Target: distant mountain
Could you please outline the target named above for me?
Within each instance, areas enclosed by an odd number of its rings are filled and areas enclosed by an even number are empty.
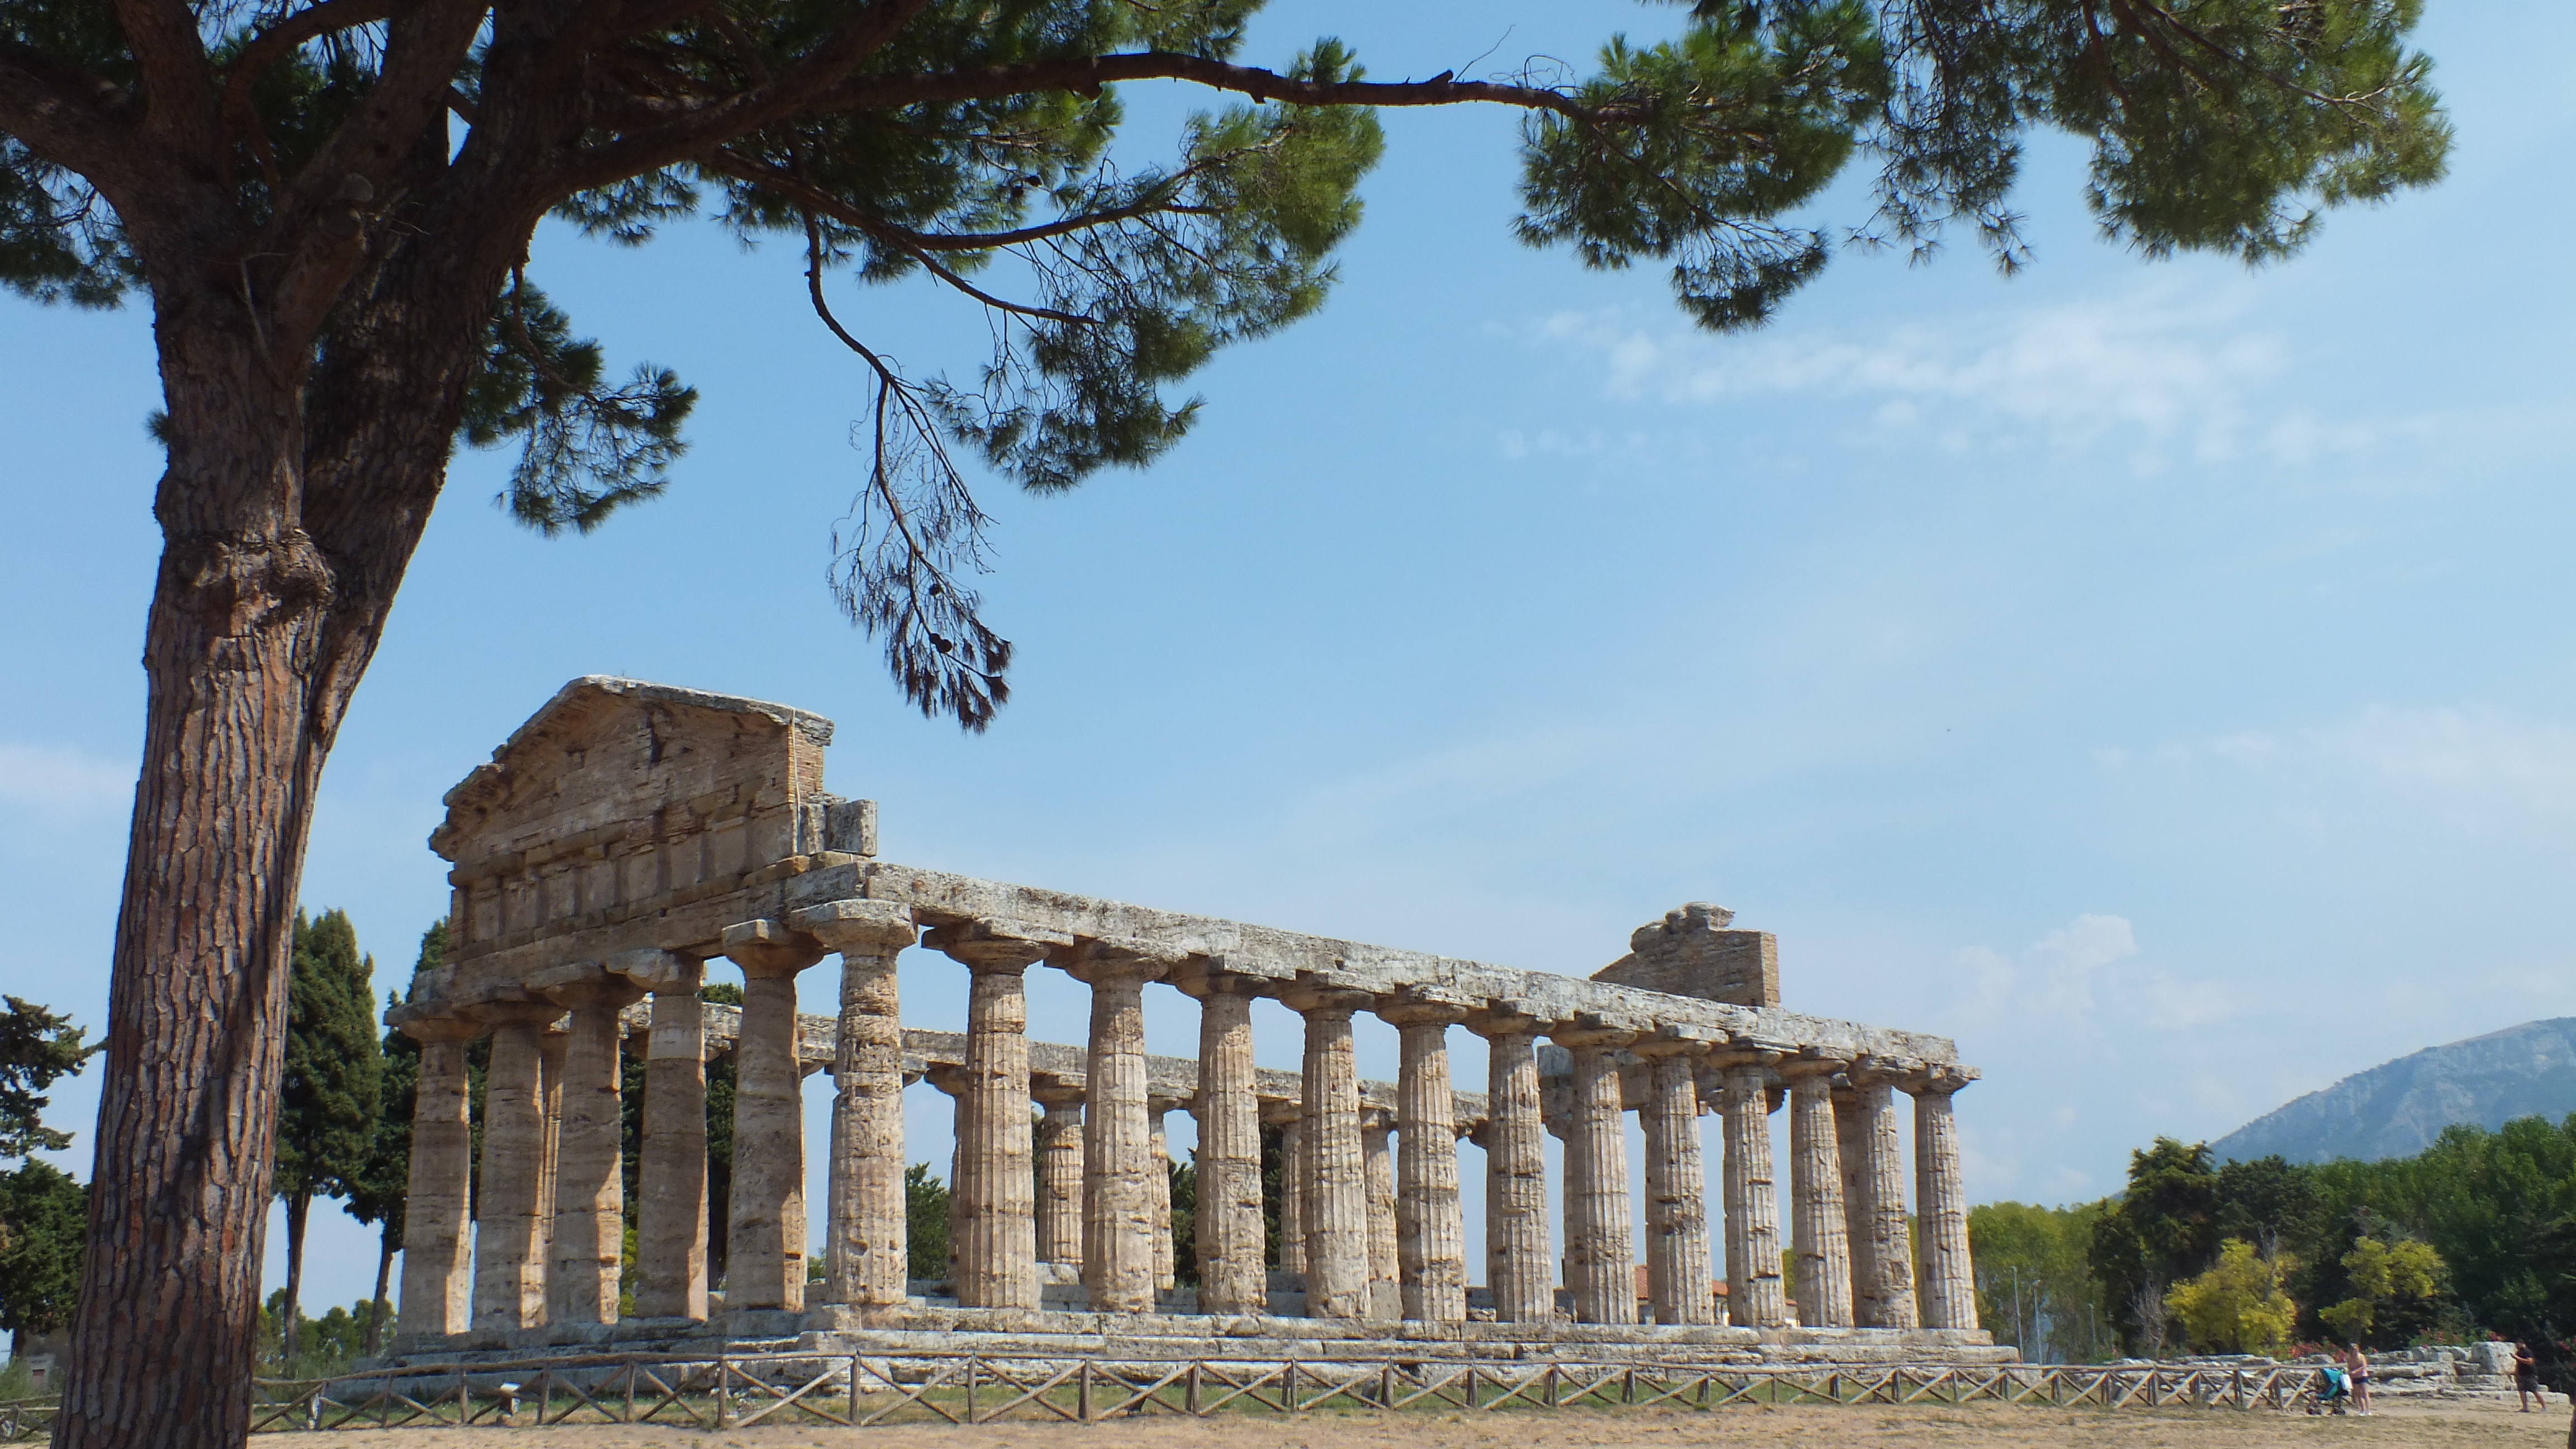
[[[2401,1057],[2294,1100],[2211,1144],[2221,1160],[2279,1155],[2294,1162],[2319,1163],[2342,1157],[2373,1160],[2422,1152],[2447,1125],[2472,1124],[2492,1129],[2511,1119],[2536,1114],[2556,1120],[2576,1110],[2576,1017],[2532,1022]]]

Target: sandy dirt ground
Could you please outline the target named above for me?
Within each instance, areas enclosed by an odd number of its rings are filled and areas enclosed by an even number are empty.
[[[334,1440],[397,1449],[789,1449],[793,1446],[880,1449],[1494,1449],[1583,1449],[1587,1446],[1657,1449],[1760,1445],[1770,1449],[2053,1449],[2285,1449],[2295,1446],[2404,1446],[2409,1449],[2558,1449],[2569,1444],[2569,1410],[2561,1399],[2546,1412],[2518,1413],[2511,1404],[2391,1405],[2366,1418],[2216,1410],[2106,1411],[1979,1405],[1960,1407],[1733,1407],[1715,1413],[1653,1409],[1532,1414],[1372,1416],[1315,1412],[1294,1420],[1231,1415],[1209,1420],[1157,1416],[1100,1423],[850,1429],[819,1425],[706,1432],[650,1426],[572,1426],[515,1429],[348,1431]]]

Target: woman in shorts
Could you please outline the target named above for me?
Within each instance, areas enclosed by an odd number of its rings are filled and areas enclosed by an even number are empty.
[[[2351,1386],[2355,1411],[2365,1415],[2371,1412],[2368,1390],[2369,1374],[2368,1361],[2359,1344],[2348,1345],[2345,1366]]]
[[[2516,1387],[2522,1412],[2529,1412],[2533,1401],[2538,1400],[2545,1409],[2545,1397],[2538,1380],[2536,1359],[2527,1342],[2516,1342],[2513,1364]]]

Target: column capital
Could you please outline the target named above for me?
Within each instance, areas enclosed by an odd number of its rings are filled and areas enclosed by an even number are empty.
[[[1775,1068],[1792,1055],[1790,1051],[1758,1044],[1738,1042],[1713,1048],[1705,1055],[1709,1064],[1721,1072],[1730,1073],[1752,1068]]]
[[[1812,1081],[1829,1080],[1847,1069],[1848,1063],[1841,1059],[1803,1052],[1797,1056],[1785,1057],[1776,1064],[1775,1069],[1784,1079],[1794,1084]]]
[[[464,1014],[488,1027],[530,1025],[542,1028],[550,1026],[562,1017],[565,1009],[550,1002],[539,1000],[511,999],[476,1002],[463,1008]]]
[[[937,925],[924,935],[922,945],[945,954],[976,972],[1020,973],[1034,963],[1074,946],[1076,938],[1070,933],[1023,921],[986,917]]]
[[[642,998],[648,990],[620,974],[613,974],[600,962],[575,962],[542,969],[527,976],[525,985],[557,1006],[568,1008],[607,1006],[621,1008]]]
[[[955,1063],[932,1063],[925,1070],[921,1078],[938,1091],[954,1099],[962,1099],[969,1087],[970,1080],[964,1065]]]
[[[1372,1008],[1377,1000],[1374,994],[1366,991],[1313,982],[1300,982],[1289,985],[1278,993],[1278,999],[1302,1015],[1309,1017],[1339,1015],[1346,1017],[1355,1011]]]
[[[1088,1087],[1086,1077],[1055,1074],[1040,1075],[1033,1073],[1031,1079],[1031,1095],[1034,1100],[1047,1107],[1079,1105],[1087,1100]]]
[[[1507,1001],[1472,1009],[1465,1014],[1463,1022],[1470,1032],[1489,1040],[1517,1036],[1535,1035],[1545,1027],[1546,1022],[1527,1008],[1527,1002]]]
[[[1645,1018],[1609,1013],[1581,1012],[1570,1021],[1553,1025],[1547,1031],[1550,1041],[1567,1048],[1626,1047],[1648,1037],[1652,1030],[1652,1022]]]
[[[1258,1119],[1265,1125],[1285,1127],[1299,1122],[1303,1119],[1303,1102],[1295,1099],[1263,1098],[1258,1101]]]
[[[389,1023],[413,1040],[421,1042],[446,1041],[467,1041],[482,1036],[490,1029],[486,1023],[463,1016],[409,1014],[410,1008],[398,1008],[388,1014]]]
[[[846,898],[800,909],[788,915],[789,926],[818,940],[828,950],[846,955],[887,956],[915,943],[919,935],[910,907],[899,903]]]
[[[1930,1096],[1948,1097],[1982,1077],[1980,1072],[1974,1068],[1948,1063],[1936,1063],[1893,1079],[1895,1085],[1912,1096],[1919,1098]]]
[[[1407,988],[1379,999],[1373,1010],[1379,1018],[1399,1028],[1433,1026],[1444,1028],[1464,1021],[1470,1013],[1468,1003],[1433,992],[1414,988]]]
[[[825,953],[823,945],[813,937],[773,919],[758,919],[727,926],[722,934],[722,953],[749,977],[790,977],[818,962]]]
[[[1179,947],[1132,937],[1104,937],[1096,938],[1070,938],[1067,946],[1053,955],[1053,962],[1074,978],[1096,987],[1118,982],[1142,983],[1159,980],[1189,959],[1191,953]]]
[[[1275,982],[1270,978],[1229,970],[1223,964],[1222,958],[1192,956],[1174,968],[1165,979],[1184,994],[1203,1000],[1215,996],[1262,997],[1275,990]]]
[[[1721,1042],[1719,1036],[1708,1029],[1687,1025],[1659,1024],[1651,1035],[1641,1037],[1630,1045],[1629,1049],[1638,1056],[1650,1061],[1675,1056],[1701,1057]]]
[[[1395,1130],[1397,1125],[1397,1114],[1391,1107],[1364,1105],[1359,1115],[1362,1132],[1390,1132]]]
[[[658,948],[643,948],[614,954],[605,962],[605,969],[655,993],[693,994],[703,987],[705,967],[703,958]]]

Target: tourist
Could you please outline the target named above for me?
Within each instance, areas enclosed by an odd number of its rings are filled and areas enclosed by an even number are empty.
[[[2346,1371],[2351,1384],[2354,1408],[2359,1414],[2367,1415],[2371,1412],[2368,1386],[2369,1382],[2369,1368],[2367,1358],[2359,1344],[2355,1342],[2347,1346]]]
[[[2516,1342],[2513,1364],[2518,1397],[2522,1412],[2529,1413],[2535,1399],[2545,1408],[2545,1397],[2538,1380],[2536,1359],[2527,1342]]]

